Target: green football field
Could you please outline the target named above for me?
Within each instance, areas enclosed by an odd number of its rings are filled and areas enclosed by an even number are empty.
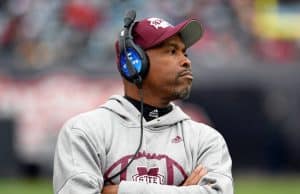
[[[247,177],[235,177],[235,194],[300,194],[300,175],[298,176],[291,176],[269,177],[253,177],[255,176]],[[51,179],[36,180],[8,179],[0,179],[0,194],[49,194],[53,193],[52,190],[52,186]]]

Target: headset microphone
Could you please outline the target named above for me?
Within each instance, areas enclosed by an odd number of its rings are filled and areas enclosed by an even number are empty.
[[[132,23],[133,23],[136,17],[136,12],[134,10],[130,10],[130,12],[129,10],[124,18],[124,26],[125,28],[129,28]]]

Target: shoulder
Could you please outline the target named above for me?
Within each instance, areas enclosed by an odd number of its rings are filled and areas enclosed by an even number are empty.
[[[106,120],[107,120],[107,118],[111,116],[111,112],[105,109],[101,108],[99,108],[86,112],[81,113],[74,116],[69,119],[65,122],[65,125],[67,125],[72,128],[79,128],[86,127],[91,126],[89,125],[95,126],[95,124],[101,123]]]
[[[205,141],[223,141],[223,137],[221,133],[216,129],[211,126],[208,125],[200,122],[198,122],[191,120],[186,120],[184,126],[185,124],[185,129],[187,133],[195,137],[198,137]]]
[[[107,129],[110,124],[110,122],[114,122],[112,120],[111,112],[105,109],[101,108],[98,108],[93,110],[81,113],[74,116],[67,120],[63,125],[60,131],[60,133],[72,135],[70,134],[77,134],[79,133],[90,138],[102,136],[104,135],[105,129]]]

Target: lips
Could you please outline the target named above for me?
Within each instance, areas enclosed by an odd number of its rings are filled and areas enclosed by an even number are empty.
[[[191,71],[187,70],[188,71],[184,71],[178,75],[180,76],[179,77],[187,78],[192,80],[193,79],[193,75]]]

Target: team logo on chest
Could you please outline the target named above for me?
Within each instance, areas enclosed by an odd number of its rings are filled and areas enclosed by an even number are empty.
[[[149,170],[145,167],[137,167],[137,172],[139,173],[133,176],[132,175],[133,181],[147,183],[159,184],[163,184],[164,180],[164,176],[160,174],[159,173],[159,168],[150,168]]]
[[[132,165],[136,167],[126,169],[120,176],[113,181],[110,181],[112,185],[118,183],[123,180],[129,180],[146,183],[162,184],[173,185],[181,185],[188,176],[187,175],[183,167],[177,162],[173,159],[168,156],[163,154],[147,153],[144,151],[138,153]],[[104,180],[113,175],[121,169],[125,167],[133,156],[134,155],[127,155],[122,157],[107,168],[104,174]],[[155,163],[155,166],[147,167],[142,164],[147,162],[151,162]]]

